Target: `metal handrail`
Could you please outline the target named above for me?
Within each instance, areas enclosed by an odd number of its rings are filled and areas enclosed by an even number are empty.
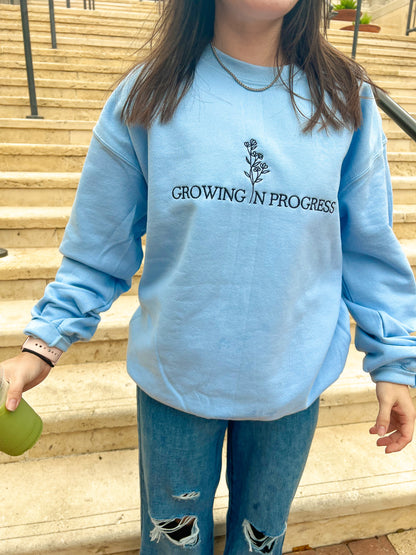
[[[52,48],[57,50],[56,31],[55,21],[54,4],[54,0],[49,0],[49,14],[50,22],[51,38]]]
[[[360,22],[361,12],[362,0],[357,0],[356,17],[354,28],[353,41],[351,58],[355,59],[356,55],[358,40],[359,26]]]
[[[412,32],[416,32],[416,9],[414,11],[414,8],[416,8],[416,4],[415,5],[414,0],[410,0],[409,4],[409,8],[407,22],[406,31],[406,35],[408,35]]]
[[[31,115],[26,118],[33,119],[44,119],[38,113],[33,67],[33,62],[32,55],[30,34],[28,13],[27,4],[27,0],[20,0],[20,6],[22,26],[23,37],[26,66],[27,80],[28,84]]]
[[[385,92],[376,89],[375,94],[376,101],[379,107],[412,139],[416,142],[416,120],[405,110],[387,94]]]

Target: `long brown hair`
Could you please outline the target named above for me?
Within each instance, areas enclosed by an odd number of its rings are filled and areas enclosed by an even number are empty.
[[[163,124],[171,119],[178,105],[191,86],[199,58],[214,36],[215,0],[165,0],[161,14],[147,43],[153,47],[140,65],[140,69],[122,111],[122,117],[127,124],[139,124],[148,128],[157,116]],[[362,82],[373,84],[362,67],[335,48],[325,39],[328,19],[328,3],[324,0],[299,0],[284,18],[282,26],[278,53],[290,67],[287,86],[294,109],[300,112],[296,103],[296,95],[293,90],[293,77],[298,68],[302,69],[307,78],[313,105],[315,110],[304,129],[305,133],[319,124],[321,128],[346,126],[357,129],[361,122],[359,90]],[[326,95],[332,100],[329,104]],[[120,81],[130,72],[129,70]]]

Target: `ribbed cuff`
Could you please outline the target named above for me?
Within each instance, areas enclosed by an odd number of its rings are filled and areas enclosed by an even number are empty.
[[[375,370],[370,373],[372,381],[375,383],[383,381],[393,383],[407,385],[414,388],[416,387],[416,373],[412,371],[406,369],[399,365],[394,365],[390,366],[386,366],[379,368]]]
[[[50,346],[55,347],[63,351],[67,351],[72,343],[69,339],[61,336],[55,326],[52,324],[47,323],[39,319],[35,318],[26,326],[24,330],[24,334],[29,336],[33,336],[38,338],[42,340]]]

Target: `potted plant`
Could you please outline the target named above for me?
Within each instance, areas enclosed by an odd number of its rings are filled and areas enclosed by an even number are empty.
[[[357,5],[356,0],[340,0],[338,4],[333,5],[333,11],[337,13],[332,17],[333,20],[350,21],[355,21],[356,17],[356,13]]]
[[[373,24],[370,23],[372,19],[372,18],[369,14],[365,13],[360,17],[359,31],[371,32],[375,33],[379,33],[381,29],[381,27],[377,25]],[[355,23],[352,24],[341,28],[341,30],[350,30],[354,31]]]

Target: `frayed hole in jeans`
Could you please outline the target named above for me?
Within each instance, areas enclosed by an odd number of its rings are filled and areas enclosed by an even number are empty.
[[[249,551],[251,552],[255,551],[261,553],[271,553],[273,550],[277,541],[285,534],[286,528],[280,535],[276,536],[268,536],[258,530],[246,519],[243,522],[243,529],[244,535],[249,545]]]
[[[179,495],[173,495],[173,498],[179,500],[190,500],[195,499],[200,497],[200,493],[195,491],[190,491],[192,492],[187,492],[183,494]]]
[[[193,516],[185,516],[180,518],[165,520],[158,520],[151,518],[154,528],[150,533],[150,537],[151,541],[159,542],[163,536],[175,545],[183,547],[191,547],[197,544],[199,540],[199,528],[197,522],[197,518]]]

